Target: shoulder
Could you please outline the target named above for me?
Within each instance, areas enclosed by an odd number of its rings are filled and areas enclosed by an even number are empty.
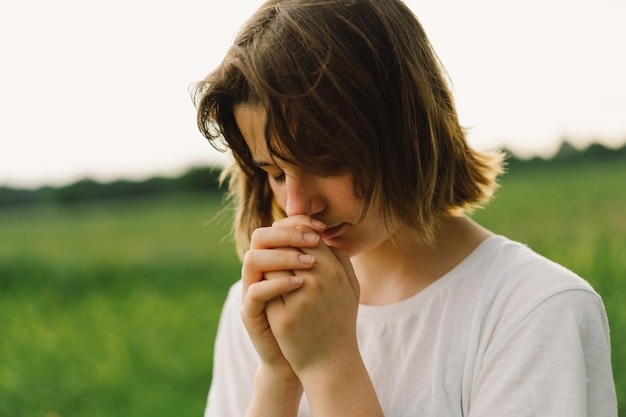
[[[237,281],[230,288],[220,316],[213,352],[213,372],[205,416],[244,415],[247,402],[252,394],[254,375],[259,359],[240,319],[242,282]]]
[[[242,303],[242,284],[241,279],[232,284],[228,291],[226,300],[226,304],[233,304],[236,306],[241,307]]]
[[[240,311],[242,307],[242,285],[241,280],[234,282],[229,289],[224,302],[220,316],[220,324],[224,323],[223,328],[226,323],[236,324],[239,325],[240,319]]]
[[[486,247],[482,255],[481,263],[484,274],[484,281],[485,289],[497,292],[514,292],[520,297],[531,299],[547,297],[559,292],[571,290],[578,290],[597,295],[589,283],[575,273],[563,266],[535,252],[527,246],[501,236],[494,236],[483,243]]]
[[[506,329],[511,330],[530,317],[538,317],[539,322],[566,320],[574,318],[581,323],[590,319],[594,321],[605,321],[605,312],[601,299],[588,282],[570,270],[538,254],[522,244],[500,236],[496,236],[483,243],[482,256],[478,262],[482,276],[476,312],[477,316],[484,324],[488,323],[501,331]]]
[[[484,275],[472,321],[469,351],[473,353],[473,372],[470,378],[478,389],[472,397],[473,408],[477,415],[494,414],[493,410],[526,410],[523,415],[537,415],[541,409],[546,414],[580,415],[587,410],[590,415],[614,415],[615,399],[611,372],[609,330],[605,311],[601,298],[587,282],[573,272],[541,256],[522,244],[500,237],[487,240],[480,262]],[[503,402],[502,396],[492,391],[495,386],[500,387],[501,393],[517,393]],[[569,397],[586,399],[586,403],[579,401],[560,401]],[[547,391],[555,395],[546,396]]]

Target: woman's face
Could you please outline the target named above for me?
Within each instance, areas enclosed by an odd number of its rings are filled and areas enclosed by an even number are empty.
[[[384,242],[388,241],[390,237],[379,208],[374,203],[367,212],[366,216],[361,219],[364,201],[354,195],[352,175],[348,173],[334,176],[321,176],[275,158],[268,151],[264,134],[266,125],[266,112],[260,107],[239,105],[234,107],[235,120],[251,152],[255,164],[267,173],[270,187],[280,208],[289,216],[306,215],[325,223],[328,227],[321,235],[322,239],[328,246],[340,248],[352,256],[374,248]]]

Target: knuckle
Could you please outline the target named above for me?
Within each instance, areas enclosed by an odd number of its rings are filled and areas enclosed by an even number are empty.
[[[258,253],[254,251],[249,251],[244,254],[241,271],[242,278],[244,282],[252,283],[260,280],[262,272],[261,269],[262,268],[259,264]]]
[[[298,242],[302,240],[302,236],[306,228],[300,225],[296,225],[296,226],[290,229],[289,232],[289,236],[290,240],[294,241],[298,241]]]
[[[257,241],[260,240],[261,237],[263,233],[263,229],[261,228],[256,228],[252,233],[250,238],[252,243]]]
[[[279,332],[284,333],[289,333],[292,329],[296,328],[297,322],[293,315],[286,315],[280,319],[280,327]]]
[[[244,255],[242,263],[243,263],[244,267],[248,267],[252,264],[253,264],[256,258],[256,251],[252,250],[248,250]]]
[[[259,283],[254,283],[249,286],[244,302],[245,305],[247,300],[248,303],[252,302],[253,303],[258,303],[261,299],[261,295],[259,286],[257,284]]]
[[[292,246],[294,244],[301,241],[301,232],[294,227],[290,227],[287,231],[287,239]]]

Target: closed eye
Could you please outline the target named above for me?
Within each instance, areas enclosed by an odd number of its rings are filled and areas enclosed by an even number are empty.
[[[284,182],[286,177],[285,173],[284,172],[278,175],[271,175],[272,178],[275,182],[280,183]]]
[[[265,171],[270,178],[272,180],[277,183],[283,183],[285,180],[286,176],[285,172],[281,169],[274,165],[266,164],[263,165],[259,167]]]

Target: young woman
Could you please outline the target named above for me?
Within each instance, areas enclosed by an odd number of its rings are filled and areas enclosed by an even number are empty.
[[[231,288],[221,316],[214,354],[214,372],[206,412],[206,417],[241,416],[616,416],[616,399],[611,371],[608,326],[601,299],[585,281],[520,244],[488,231],[468,218],[466,212],[490,200],[503,165],[500,154],[481,153],[468,148],[441,66],[414,14],[399,0],[268,0],[245,25],[220,66],[195,88],[200,130],[216,147],[222,139],[236,158],[230,173],[230,189],[238,207],[235,232],[243,263],[241,280]]]

